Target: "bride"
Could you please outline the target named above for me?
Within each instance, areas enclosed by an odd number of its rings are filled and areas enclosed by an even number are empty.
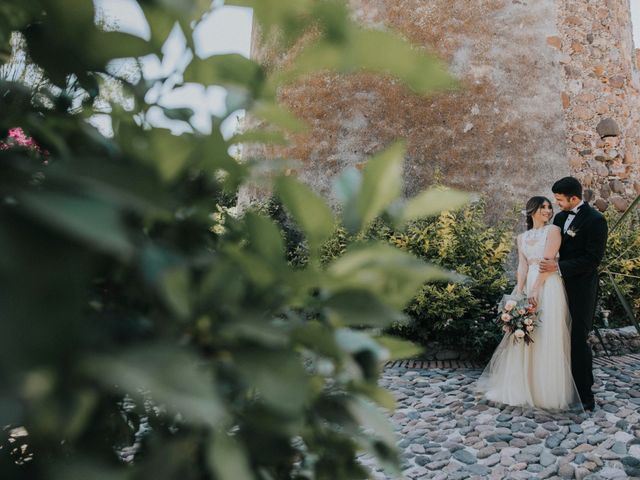
[[[563,281],[557,272],[549,273],[539,273],[539,262],[545,258],[552,259],[557,257],[561,242],[561,228],[549,223],[553,215],[552,203],[546,197],[535,196],[528,200],[526,207],[527,231],[517,237],[519,261],[517,272],[517,284],[514,294],[528,297],[530,303],[537,308],[539,324],[532,333],[534,342],[528,345],[524,341],[514,342],[514,338],[507,332],[478,381],[478,389],[489,400],[513,406],[530,406],[553,410],[564,410],[575,404],[579,405],[579,397],[571,373],[570,335],[571,323]]]

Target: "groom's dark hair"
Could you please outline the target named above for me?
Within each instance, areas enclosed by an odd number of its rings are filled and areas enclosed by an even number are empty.
[[[580,182],[574,177],[569,176],[561,179],[555,182],[552,187],[552,192],[555,194],[559,194],[564,195],[568,198],[575,196],[582,199],[582,186]]]

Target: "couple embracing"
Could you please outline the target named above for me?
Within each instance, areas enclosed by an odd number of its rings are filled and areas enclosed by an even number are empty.
[[[604,255],[608,229],[605,217],[582,200],[582,186],[574,177],[566,177],[553,184],[552,191],[560,211],[554,218],[551,200],[544,197],[531,197],[526,206],[527,230],[517,237],[518,260],[516,295],[524,295],[537,310],[540,324],[532,333],[533,343],[514,342],[510,334],[506,333],[478,382],[479,389],[487,399],[504,404],[556,410],[575,408],[591,411],[595,408],[593,391],[592,355],[587,339],[593,325],[598,287],[598,267]]]

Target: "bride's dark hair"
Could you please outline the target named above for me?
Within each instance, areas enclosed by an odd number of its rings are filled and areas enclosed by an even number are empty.
[[[552,203],[548,198],[541,196],[534,196],[529,199],[526,204],[526,216],[527,230],[532,229],[533,227],[533,220],[532,216],[543,206],[545,202],[548,202],[553,211]]]

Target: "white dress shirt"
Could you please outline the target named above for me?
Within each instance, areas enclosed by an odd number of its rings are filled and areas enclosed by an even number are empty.
[[[563,232],[566,233],[569,227],[576,215],[569,215],[568,215],[565,221],[563,228]],[[576,214],[578,213],[578,209],[584,204],[584,201],[581,201],[578,205],[571,210],[571,212],[573,212]]]

